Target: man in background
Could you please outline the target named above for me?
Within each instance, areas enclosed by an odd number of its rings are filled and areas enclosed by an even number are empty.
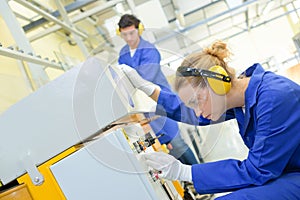
[[[125,64],[135,69],[143,78],[160,86],[161,90],[171,91],[171,88],[166,78],[162,72],[160,65],[161,57],[159,52],[155,46],[142,38],[141,35],[144,28],[140,20],[133,15],[125,14],[121,18],[118,24],[119,27],[117,33],[127,44],[121,49],[118,60],[119,64]],[[171,154],[183,163],[191,165],[199,163],[192,151],[181,137],[177,122],[166,117],[162,117],[150,122],[150,126],[157,136],[161,134],[165,134],[159,138],[160,144],[167,144]]]

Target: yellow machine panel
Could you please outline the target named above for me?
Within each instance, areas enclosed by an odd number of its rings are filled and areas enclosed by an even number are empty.
[[[46,162],[38,167],[39,170],[44,177],[44,183],[38,186],[34,185],[31,180],[29,175],[27,173],[19,178],[17,179],[20,184],[24,183],[27,185],[28,189],[34,200],[64,200],[66,199],[49,168],[50,166],[69,155],[76,151],[76,150],[80,148],[79,146],[75,146],[77,147],[72,147]]]

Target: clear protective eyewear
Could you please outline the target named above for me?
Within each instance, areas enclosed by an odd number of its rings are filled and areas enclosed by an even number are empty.
[[[121,31],[120,35],[121,35],[122,38],[125,38],[135,36],[133,35],[138,34],[138,30],[136,29],[132,30],[123,32],[125,31]]]
[[[199,90],[204,90],[199,87],[198,87],[196,91],[195,91],[190,99],[186,102],[187,106],[194,109],[200,107],[198,106],[202,106],[207,100],[207,93],[205,94],[201,94],[199,93],[204,93]]]

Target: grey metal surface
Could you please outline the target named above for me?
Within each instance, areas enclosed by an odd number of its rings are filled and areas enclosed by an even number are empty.
[[[25,169],[29,167],[23,162],[28,160],[37,166],[72,146],[90,137],[102,128],[116,120],[128,114],[126,101],[120,99],[116,92],[114,87],[104,71],[104,67],[98,59],[91,58],[82,64],[73,68],[27,97],[12,106],[0,116],[1,141],[0,150],[0,179],[5,184],[25,173]]]
[[[164,191],[159,183],[153,182],[142,164],[138,160],[134,153],[130,148],[121,130],[117,130],[106,135],[93,142],[50,167],[53,174],[63,192],[67,199],[71,200],[94,199],[127,199],[160,200],[170,200]]]

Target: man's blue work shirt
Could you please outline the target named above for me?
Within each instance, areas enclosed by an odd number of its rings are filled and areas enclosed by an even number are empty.
[[[269,71],[265,71],[260,64],[255,64],[249,68],[244,73],[247,77],[251,77],[248,87],[245,93],[245,114],[240,107],[226,111],[225,120],[236,118],[238,123],[241,137],[246,145],[249,149],[248,157],[242,161],[231,159],[202,164],[192,165],[192,172],[193,181],[196,189],[199,193],[215,193],[231,191],[247,187],[262,185],[273,179],[277,179],[284,174],[291,172],[300,172],[300,86],[285,77],[277,75]],[[196,116],[193,110],[184,106],[177,96],[169,93],[165,91],[161,91],[158,101],[166,110],[167,116],[176,120],[191,124],[206,125],[210,123],[210,121]]]

